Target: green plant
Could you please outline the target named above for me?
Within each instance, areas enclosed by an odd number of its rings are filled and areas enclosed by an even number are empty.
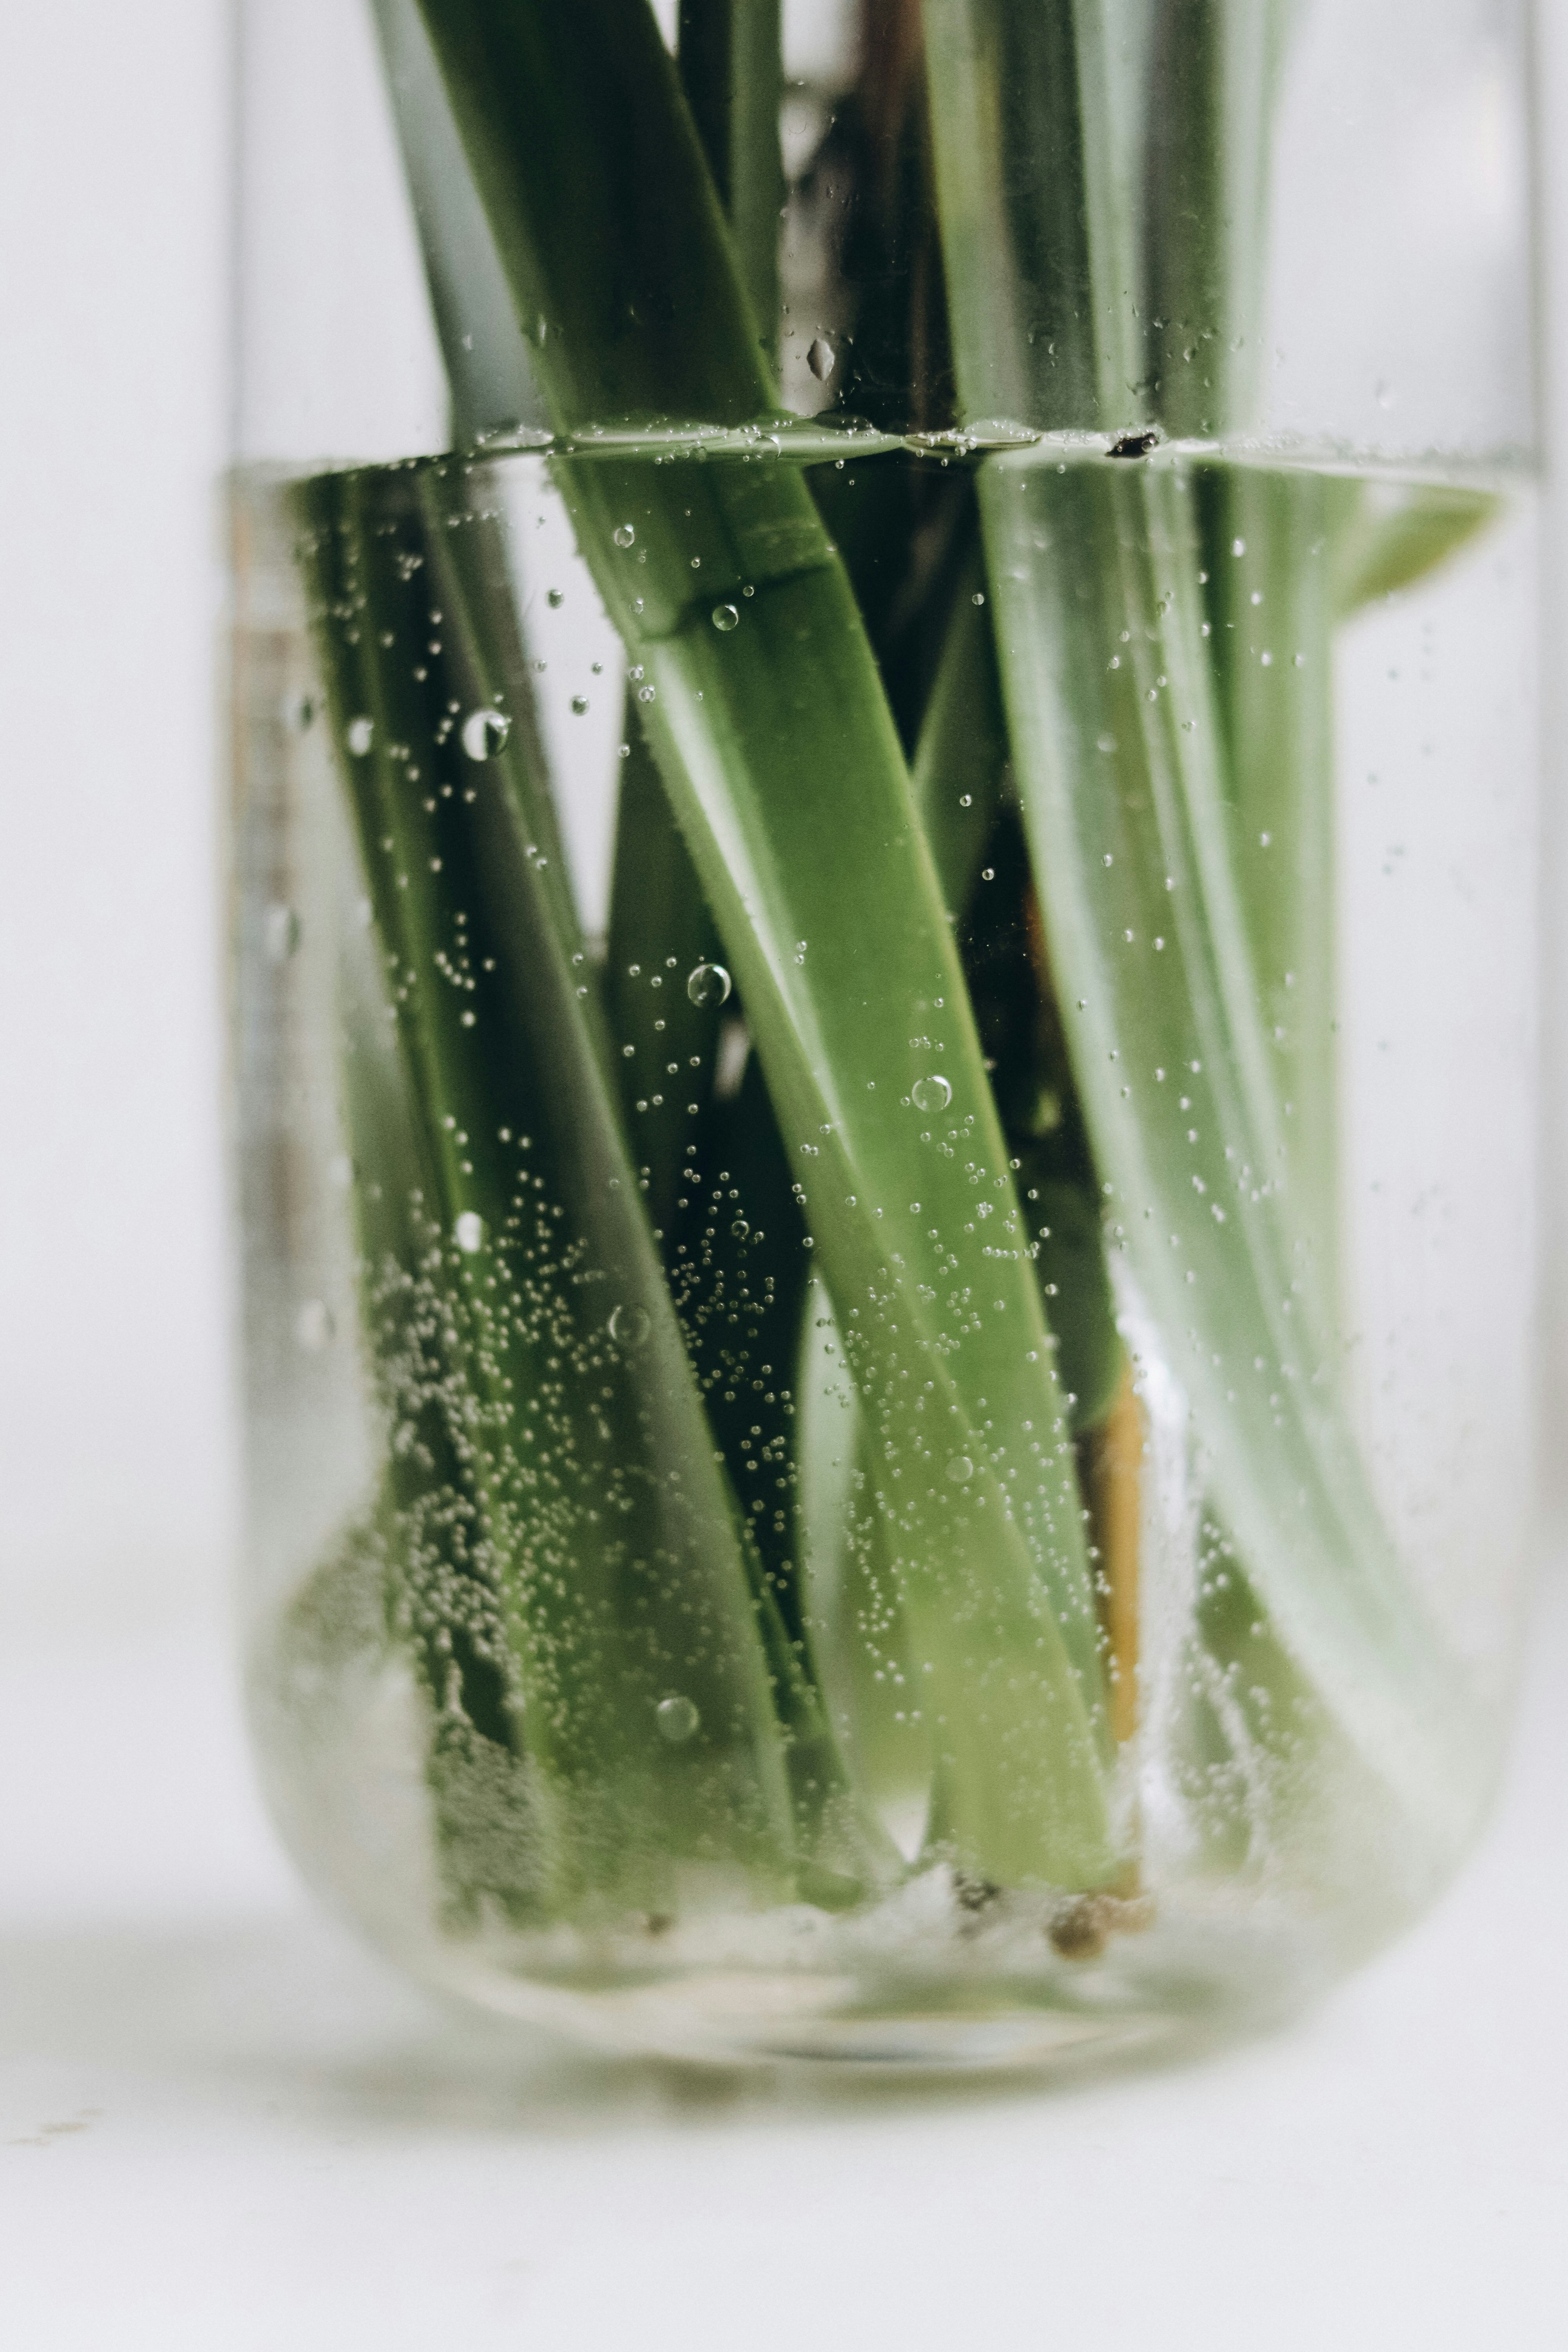
[[[1131,1292],[1173,1339],[1203,1440],[1212,1550],[1232,1571],[1197,1603],[1194,1638],[1221,1670],[1246,1651],[1257,1747],[1328,1738],[1439,1846],[1468,1800],[1448,1662],[1380,1527],[1331,1362],[1335,1282],[1330,647],[1336,618],[1441,559],[1487,512],[1457,494],[1380,512],[1359,485],[1157,446],[1246,425],[1258,326],[1270,93],[1287,34],[1284,6],[942,0],[869,12],[887,53],[884,298],[868,307],[856,377],[873,404],[918,347],[933,411],[868,488],[786,462],[773,377],[780,74],[778,0],[683,0],[677,62],[641,0],[377,0],[379,19],[453,393],[456,455],[435,464],[320,476],[297,492],[301,551],[398,1055],[344,1087],[358,1149],[366,1323],[392,1442],[373,1544],[434,1712],[431,1774],[453,1906],[496,1899],[521,1921],[671,1914],[700,1874],[840,1906],[885,1890],[902,1866],[876,1814],[882,1782],[927,1787],[925,1849],[965,1886],[1085,1895],[1127,1886],[1137,1846],[1117,1750],[1131,1722],[1137,1529],[1096,1483],[1137,1426],[1122,1332]],[[548,427],[552,473],[627,659],[630,690],[608,937],[602,969],[575,917],[513,611],[489,433],[523,420]],[[1247,633],[1256,583],[1291,660],[1261,660]],[[494,1835],[464,1832],[481,1780]]]

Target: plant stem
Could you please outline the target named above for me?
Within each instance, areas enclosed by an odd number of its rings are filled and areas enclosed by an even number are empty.
[[[684,1857],[784,1871],[793,1843],[785,1770],[732,1500],[718,1473],[610,1099],[605,1045],[584,968],[539,792],[521,660],[500,638],[503,561],[496,526],[463,507],[464,479],[428,467],[395,477],[325,477],[301,492],[329,698],[391,986],[432,1197],[425,1203],[450,1360],[462,1363],[462,1394],[447,1409],[447,1430],[481,1499],[506,1612],[553,1911],[602,1904],[670,1908],[670,1873]],[[658,1709],[669,1697],[688,1700],[697,1717],[679,1745],[662,1735]],[[498,718],[465,744],[464,720]]]
[[[1268,1053],[1253,991],[1247,935],[1231,865],[1217,717],[1191,586],[1200,567],[1190,488],[1173,470],[1003,464],[988,468],[982,489],[997,576],[1017,582],[1016,622],[1004,621],[1004,663],[1053,956],[1076,1016],[1077,1063],[1098,1160],[1113,1186],[1115,1227],[1159,1328],[1190,1339],[1178,1367],[1212,1465],[1212,1492],[1261,1596],[1295,1655],[1418,1822],[1462,1801],[1467,1775],[1448,1728],[1458,1714],[1453,1668],[1393,1552],[1316,1343],[1279,1180],[1283,1156]],[[1066,576],[1050,551],[1068,546],[1083,567]],[[1087,600],[1074,593],[1074,576],[1099,583]],[[1090,793],[1078,780],[1099,772],[1105,787]]]
[[[689,106],[727,220],[735,266],[770,368],[775,359],[779,310],[779,224],[784,192],[779,122],[783,87],[781,0],[681,0],[679,23],[679,67]]]
[[[373,8],[450,395],[452,439],[462,446],[498,428],[542,423],[542,410],[533,386],[528,353],[482,206],[478,199],[416,0],[372,0]]]
[[[1252,423],[1261,387],[1265,277],[1275,98],[1294,0],[1155,0],[1148,125],[1146,208],[1151,363],[1159,414],[1170,433],[1181,436],[1222,436]]]
[[[1095,1885],[1115,1872],[1103,1775],[1108,1747],[1099,1643],[1064,1417],[1031,1270],[1018,1249],[1010,1174],[942,907],[874,664],[849,591],[800,482],[761,453],[751,464],[663,466],[574,458],[559,467],[583,551],[655,694],[644,718],[740,990],[781,1126],[802,1165],[812,1236],[877,1436],[913,1634],[935,1698],[949,1836],[963,1862],[1005,1883]],[[586,0],[574,8],[426,0],[426,19],[521,314],[547,319],[538,368],[558,431],[577,434],[615,413],[687,415],[737,425],[765,407],[768,393],[698,142],[647,9],[627,0]],[[580,205],[560,196],[570,157],[602,159]],[[731,604],[740,625],[720,631],[710,615]]]
[[[1337,934],[1331,611],[1333,484],[1312,473],[1216,465],[1199,471],[1197,488],[1213,670],[1234,872],[1247,934],[1252,978],[1279,1108],[1285,1214],[1293,1231],[1294,1271],[1325,1345],[1340,1328],[1338,1286],[1339,1170]]]

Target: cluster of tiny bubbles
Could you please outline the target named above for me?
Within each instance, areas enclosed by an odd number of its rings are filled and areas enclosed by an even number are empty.
[[[619,1345],[629,1349],[639,1348],[646,1343],[651,1333],[651,1318],[647,1310],[637,1305],[622,1303],[614,1309],[608,1320],[609,1336]]]
[[[726,603],[714,607],[711,616],[713,626],[721,633],[730,633],[737,627],[740,617],[737,607],[733,604]]]
[[[330,1344],[334,1333],[333,1317],[323,1300],[313,1298],[301,1304],[295,1317],[294,1336],[296,1344],[303,1353],[320,1353]]]
[[[832,373],[836,362],[836,354],[832,345],[826,337],[817,336],[808,349],[807,362],[811,372],[817,381],[825,383]]]
[[[485,1237],[484,1220],[474,1211],[466,1211],[458,1214],[454,1226],[454,1238],[459,1250],[468,1255],[477,1254],[482,1248]]]
[[[490,708],[482,708],[468,714],[462,725],[460,738],[464,751],[470,760],[477,762],[486,761],[503,748],[510,734],[510,721],[505,715]]]
[[[911,1099],[917,1109],[928,1114],[939,1112],[949,1107],[952,1098],[952,1089],[946,1078],[938,1073],[916,1081],[911,1087]]]
[[[946,1465],[945,1475],[949,1480],[957,1485],[966,1484],[973,1475],[973,1464],[970,1457],[961,1454],[951,1458]]]
[[[267,954],[271,961],[279,964],[289,960],[297,950],[300,941],[300,922],[295,908],[282,903],[274,903],[266,909],[264,919],[264,936]]]
[[[661,1736],[670,1746],[679,1746],[689,1740],[699,1728],[700,1718],[698,1707],[689,1696],[679,1695],[665,1697],[655,1708],[655,1722]]]
[[[616,529],[613,535],[615,545],[619,548],[624,549],[631,547],[635,541],[635,529],[629,522]]]
[[[351,719],[346,730],[346,741],[349,753],[355,758],[363,758],[370,752],[374,740],[374,727],[373,719],[365,714]]]
[[[687,994],[693,1003],[700,1006],[715,1006],[723,1004],[731,994],[731,978],[726,968],[718,963],[701,962],[693,969],[687,980]]]

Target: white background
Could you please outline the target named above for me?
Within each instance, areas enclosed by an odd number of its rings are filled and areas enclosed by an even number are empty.
[[[445,2027],[304,1910],[255,1806],[227,1682],[223,1612],[235,1517],[232,1327],[222,1148],[216,650],[222,610],[219,475],[228,449],[229,32],[222,0],[60,0],[7,13],[0,87],[0,2326],[25,2346],[425,2345],[446,2334],[469,2344],[946,2346],[971,2333],[1005,2344],[1557,2347],[1568,2340],[1567,2213],[1568,1623],[1552,1603],[1512,1804],[1486,1855],[1433,1923],[1297,2034],[1194,2072],[1074,2091],[915,2100],[703,2090],[657,2074],[590,2073]],[[1545,0],[1542,120],[1568,121],[1568,10]],[[1548,1034],[1551,1118],[1563,1128],[1568,949],[1558,946]],[[1548,190],[1548,254],[1568,265],[1568,179]],[[1568,1386],[1554,1351],[1546,1427],[1568,1428]],[[1568,1297],[1561,1226],[1550,1264],[1552,1328]]]

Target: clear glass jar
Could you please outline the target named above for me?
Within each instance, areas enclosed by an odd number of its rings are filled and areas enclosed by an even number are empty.
[[[235,997],[249,1405],[249,1689],[271,1801],[310,1881],[419,1977],[497,2010],[643,2050],[962,2067],[1123,2048],[1274,2016],[1327,1983],[1426,1904],[1474,1836],[1500,1761],[1532,1528],[1535,494],[1522,13],[1479,0],[267,0],[245,12],[240,442],[235,475]]]

